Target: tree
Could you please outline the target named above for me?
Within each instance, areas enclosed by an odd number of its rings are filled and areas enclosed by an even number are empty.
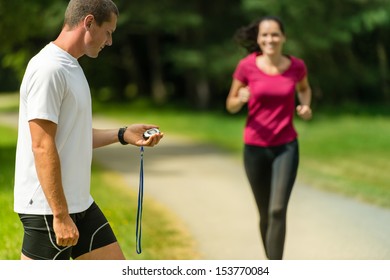
[[[211,1],[200,0],[178,1],[180,0],[166,2],[156,1],[152,4],[146,5],[140,1],[126,1],[118,2],[121,11],[120,31],[120,41],[117,45],[121,50],[117,52],[127,57],[126,61],[131,65],[132,61],[134,66],[130,68],[145,69],[144,76],[134,75],[134,71],[128,71],[128,78],[131,82],[136,77],[137,88],[151,92],[156,102],[163,103],[172,96],[178,99],[185,97],[188,102],[201,109],[209,107],[212,99],[212,94],[220,84],[221,77],[226,75],[227,65],[230,72],[232,66],[230,58],[226,59],[226,50],[230,56],[232,45],[230,40],[232,35],[233,19],[238,17],[239,0],[230,1],[228,6],[223,0]],[[145,78],[151,86],[145,86]],[[144,59],[136,59],[140,57]]]
[[[286,24],[287,36],[286,52],[304,59],[309,69],[309,75],[316,101],[329,104],[353,101],[364,102],[390,102],[389,67],[389,39],[387,35],[390,30],[390,0],[298,0],[293,3],[287,0],[189,0],[151,1],[131,0],[115,0],[120,11],[117,30],[114,34],[114,44],[109,50],[101,53],[98,60],[80,59],[95,96],[105,100],[128,100],[141,97],[150,97],[158,104],[164,105],[168,102],[180,102],[199,109],[222,107],[230,86],[232,73],[237,62],[246,53],[232,41],[236,29],[263,15],[271,14],[280,16]],[[0,51],[0,83],[3,88],[14,86],[16,80],[21,78],[28,60],[60,31],[67,0],[38,0],[30,1],[12,0],[0,0],[0,37],[2,44]]]
[[[40,48],[43,41],[48,38],[54,35],[54,32],[58,32],[58,27],[62,24],[63,12],[67,1],[52,1],[46,0],[32,1],[14,0],[10,1],[4,0],[0,0],[0,39],[2,43],[2,47],[0,53],[1,65],[5,68],[12,69],[20,80],[23,74],[27,62],[34,53]]]
[[[287,25],[288,33],[287,51],[295,54],[304,58],[308,65],[315,96],[329,103],[340,103],[347,100],[388,100],[389,90],[389,83],[387,75],[389,66],[388,61],[388,50],[384,47],[389,40],[384,33],[389,30],[390,18],[390,0],[355,0],[341,1],[335,0],[323,1],[301,0],[293,6],[288,0],[275,1],[269,0],[258,1],[252,0],[243,0],[243,9],[249,17],[255,14],[275,14],[281,16]],[[374,96],[378,92],[381,96]]]

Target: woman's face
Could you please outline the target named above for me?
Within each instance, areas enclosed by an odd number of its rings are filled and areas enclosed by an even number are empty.
[[[259,28],[257,42],[263,54],[269,55],[280,54],[282,51],[283,45],[286,39],[280,28],[278,22],[271,20],[264,20],[259,24]]]

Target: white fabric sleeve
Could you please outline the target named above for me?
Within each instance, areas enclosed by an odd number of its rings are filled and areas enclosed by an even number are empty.
[[[56,66],[44,65],[36,70],[30,77],[27,87],[27,116],[28,120],[37,119],[43,119],[51,121],[58,124],[59,117],[62,100],[65,94],[65,79],[63,74]]]

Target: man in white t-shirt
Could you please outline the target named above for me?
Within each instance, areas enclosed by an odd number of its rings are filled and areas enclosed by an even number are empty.
[[[145,131],[156,126],[150,125],[132,125],[119,129],[92,129],[92,118],[90,88],[78,60],[83,55],[95,58],[104,47],[112,45],[112,34],[115,30],[119,13],[115,4],[110,0],[70,0],[66,11],[63,29],[55,41],[48,44],[29,62],[21,86],[20,95],[19,125],[16,160],[14,199],[14,209],[19,215],[24,227],[24,235],[21,259],[124,259],[123,253],[109,224],[90,194],[90,184],[92,149],[119,142],[124,145],[129,143],[138,146],[155,146],[164,135],[159,133],[144,141],[142,136]]]

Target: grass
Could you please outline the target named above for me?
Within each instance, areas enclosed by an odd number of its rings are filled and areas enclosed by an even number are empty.
[[[14,112],[18,110],[19,101],[18,96],[17,94],[13,93],[1,93],[0,96],[0,112]]]
[[[321,117],[309,124],[300,123],[298,127],[301,141],[301,165],[300,178],[308,184],[331,191],[340,193],[363,201],[390,208],[390,173],[386,171],[390,169],[390,152],[389,148],[390,130],[390,118],[382,115],[344,115],[335,117]]]
[[[173,135],[213,144],[226,150],[237,154],[241,151],[242,145],[242,129],[244,125],[244,119],[243,115],[236,116],[230,115],[224,112],[200,112],[183,109],[171,108],[169,106],[153,108],[147,101],[140,100],[129,104],[104,104],[94,103],[94,114],[114,119],[124,123],[149,123],[159,125],[161,130],[168,136]]]
[[[13,212],[13,192],[14,172],[15,150],[16,133],[14,129],[0,126],[0,203],[1,207],[0,216],[1,225],[0,244],[0,259],[6,260],[11,259],[20,259],[20,250],[22,238],[22,227],[17,214]]]
[[[297,119],[295,123],[299,136],[301,156],[298,179],[303,183],[326,190],[335,192],[383,207],[390,208],[390,171],[390,151],[389,147],[390,133],[390,118],[386,110],[381,107],[370,107],[360,108],[355,106],[341,113],[327,110],[322,112],[315,112],[315,118],[308,123]],[[106,116],[119,120],[124,123],[135,122],[146,122],[156,124],[166,133],[166,138],[170,135],[180,135],[219,146],[236,156],[240,158],[242,147],[242,132],[245,121],[245,114],[231,115],[224,112],[196,112],[188,110],[181,110],[164,107],[151,109],[151,105],[141,100],[131,104],[96,104],[95,109],[95,114],[102,112]]]
[[[135,219],[137,207],[137,194],[130,190],[119,175],[111,171],[103,169],[95,164],[92,170],[92,193],[99,206],[103,209],[115,232],[127,259],[158,260],[186,259],[190,260],[199,258],[195,243],[185,227],[176,216],[161,205],[144,196],[143,226],[142,246],[144,251],[139,256],[135,250]],[[0,204],[3,208],[0,212],[1,227],[0,242],[0,260],[12,260],[19,259],[23,232],[21,224],[17,216],[13,211],[13,184],[16,141],[16,130],[11,128],[0,126]]]
[[[390,171],[390,151],[389,147],[390,131],[390,117],[385,109],[367,107],[337,112],[315,112],[315,117],[311,122],[295,121],[299,135],[301,155],[300,167],[298,180],[311,186],[335,192],[390,209]],[[197,259],[198,255],[190,235],[176,217],[154,201],[145,199],[144,220],[143,252],[140,256],[135,254],[135,230],[136,194],[129,191],[116,173],[94,166],[93,171],[93,193],[97,201],[106,213],[111,222],[128,259]],[[158,124],[167,137],[177,135],[212,144],[221,147],[238,158],[241,156],[242,142],[242,131],[245,120],[245,114],[229,115],[224,112],[197,112],[166,107],[153,108],[149,103],[140,100],[129,104],[100,104],[94,101],[94,114],[112,118],[125,124],[140,122]],[[0,259],[10,259],[19,258],[19,251],[21,235],[21,225],[12,210],[12,191],[13,169],[16,133],[11,129],[0,126],[0,202],[4,209],[0,213],[2,231],[10,234],[0,234],[0,244],[4,244],[0,249]],[[15,101],[6,106],[0,101],[0,113],[15,110]]]
[[[179,218],[169,211],[163,206],[147,197],[144,197],[144,202],[142,226],[142,254],[136,254],[135,231],[137,204],[137,194],[129,190],[122,178],[116,172],[105,170],[95,165],[92,172],[92,194],[95,199],[106,215],[110,222],[127,259],[152,260],[185,260],[198,259],[199,255],[196,250],[195,244],[190,234],[181,222]]]

